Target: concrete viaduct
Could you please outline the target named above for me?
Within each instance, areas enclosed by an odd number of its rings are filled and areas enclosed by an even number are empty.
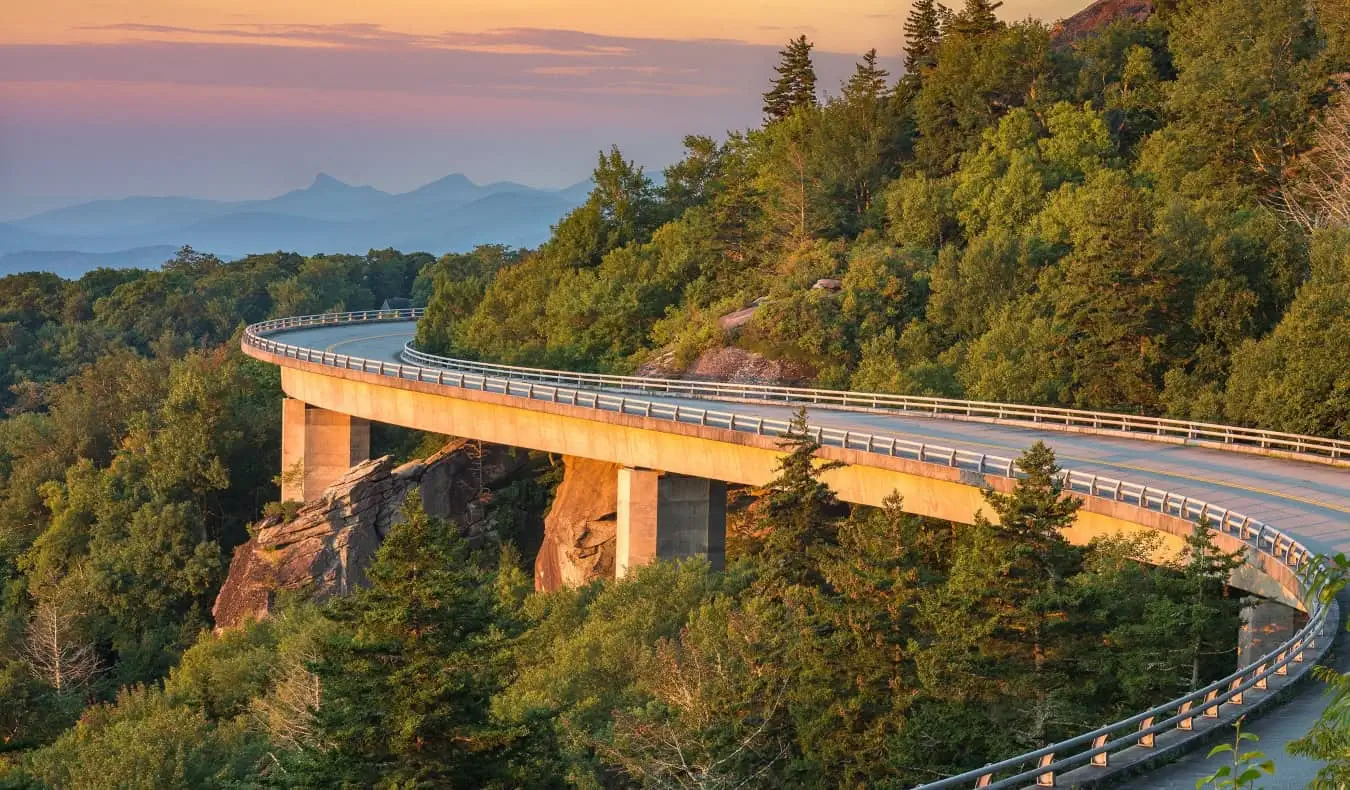
[[[242,343],[246,353],[282,367],[283,499],[309,499],[370,453],[370,421],[620,464],[616,566],[618,575],[655,559],[705,555],[717,566],[724,557],[726,483],[762,485],[773,479],[787,422],[798,405],[805,405],[823,458],[845,463],[824,476],[843,501],[876,506],[891,492],[902,494],[907,511],[968,524],[983,506],[982,489],[1010,490],[1016,483],[1012,460],[1037,439],[1052,445],[1065,471],[1065,487],[1085,500],[1068,539],[1082,544],[1099,535],[1152,531],[1162,535],[1161,556],[1174,556],[1198,519],[1209,520],[1222,547],[1247,549],[1247,562],[1232,579],[1236,586],[1307,612],[1307,624],[1229,680],[1092,733],[925,787],[1081,786],[1149,762],[1246,711],[1305,673],[1313,658],[1325,652],[1340,620],[1335,602],[1319,603],[1320,554],[1350,553],[1350,443],[1229,427],[1078,411],[871,394],[605,376],[480,364],[422,354],[410,346],[419,310],[370,312],[282,319],[249,327]],[[1205,769],[1184,762],[1150,775],[1150,787],[1191,787]],[[1321,707],[1313,704],[1298,722],[1263,740],[1264,751],[1305,733]],[[1317,768],[1283,756],[1281,786],[1305,783]]]

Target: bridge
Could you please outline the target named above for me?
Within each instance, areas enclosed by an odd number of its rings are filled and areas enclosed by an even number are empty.
[[[1101,535],[1150,531],[1163,537],[1159,555],[1174,556],[1197,521],[1207,521],[1224,550],[1246,549],[1247,562],[1234,574],[1233,585],[1306,612],[1307,622],[1226,679],[1092,732],[924,787],[1080,786],[1156,763],[1280,694],[1325,654],[1340,623],[1337,604],[1319,595],[1326,573],[1318,555],[1350,550],[1350,442],[1208,424],[1072,410],[837,391],[599,375],[485,364],[424,354],[410,345],[420,309],[283,318],[248,327],[243,339],[244,352],[281,367],[283,392],[283,499],[310,498],[368,454],[371,421],[619,464],[616,573],[656,560],[704,554],[716,566],[724,556],[726,483],[762,485],[773,479],[791,414],[805,404],[821,458],[844,462],[823,477],[845,502],[878,506],[892,491],[902,494],[906,511],[968,524],[983,507],[982,490],[1010,491],[1016,484],[1015,456],[1038,439],[1053,447],[1064,471],[1064,487],[1085,502],[1066,537],[1079,544]],[[1282,786],[1306,783],[1317,766],[1283,756],[1283,743],[1305,733],[1323,706],[1299,700],[1299,719],[1267,728],[1261,748],[1276,757]],[[1169,772],[1191,787],[1184,763],[1150,775],[1149,786],[1167,786]]]

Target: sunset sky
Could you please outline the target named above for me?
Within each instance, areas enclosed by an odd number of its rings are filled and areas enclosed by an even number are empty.
[[[860,0],[840,4],[805,0],[683,0],[674,3],[625,0],[389,0],[360,3],[343,0],[45,0],[7,4],[0,19],[0,210],[14,214],[13,206],[135,194],[178,194],[222,198],[265,197],[307,184],[319,172],[389,190],[405,190],[457,170],[481,182],[505,178],[542,186],[564,186],[587,175],[597,149],[617,142],[630,157],[656,168],[674,159],[684,132],[719,133],[754,123],[779,45],[801,32],[817,43],[817,66],[824,87],[834,90],[860,52],[875,46],[895,69],[908,3]],[[1003,17],[1057,19],[1074,12],[1088,0],[1007,0]]]

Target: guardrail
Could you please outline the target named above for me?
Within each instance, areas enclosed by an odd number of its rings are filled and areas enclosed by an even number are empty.
[[[1093,411],[940,398],[765,385],[688,381],[655,377],[618,376],[542,369],[450,359],[417,351],[408,343],[400,354],[405,361],[420,365],[591,388],[616,389],[727,400],[732,399],[821,405],[983,421],[1029,423],[1043,428],[1082,429],[1116,432],[1138,438],[1165,437],[1229,447],[1280,451],[1314,461],[1350,462],[1350,441],[1208,423]],[[424,315],[423,307],[401,310],[330,314],[281,319],[256,325],[261,333],[290,328],[369,320],[413,320]]]
[[[971,786],[993,789],[1015,787],[1028,780],[1053,782],[1054,775],[1082,765],[1109,766],[1110,756],[1129,748],[1152,748],[1156,734],[1173,729],[1190,730],[1195,718],[1216,718],[1221,706],[1241,706],[1245,691],[1266,688],[1270,678],[1284,675],[1325,639],[1331,605],[1322,601],[1320,594],[1329,579],[1330,568],[1298,541],[1274,527],[1228,509],[1170,491],[1066,469],[1060,478],[1065,491],[1127,503],[1201,524],[1235,538],[1293,571],[1309,614],[1308,623],[1286,643],[1229,676],[1167,703],[1067,740],[981,768],[920,786],[926,790]],[[788,435],[789,422],[755,415],[690,407],[560,386],[564,383],[612,387],[638,381],[648,387],[696,385],[705,397],[717,391],[717,385],[656,379],[601,376],[466,362],[414,352],[419,364],[393,363],[310,349],[272,340],[266,335],[294,328],[383,321],[404,321],[421,316],[421,309],[389,311],[371,311],[280,319],[247,327],[242,344],[286,358],[452,388],[471,390],[771,436]],[[1014,459],[887,436],[809,425],[807,430],[822,445],[909,459],[1014,479],[1020,477]],[[828,393],[834,401],[875,397],[829,391],[725,385],[723,392],[772,391],[800,398],[800,393]],[[656,389],[661,393],[693,394],[683,389]]]
[[[597,388],[619,389],[718,399],[773,401],[955,417],[966,420],[1030,423],[1043,428],[1073,428],[1118,432],[1139,437],[1170,437],[1222,445],[1282,451],[1314,460],[1340,461],[1350,459],[1350,441],[1214,424],[1103,412],[952,399],[764,385],[690,381],[661,378],[579,373],[449,359],[419,352],[410,343],[405,345],[401,358],[415,364]]]

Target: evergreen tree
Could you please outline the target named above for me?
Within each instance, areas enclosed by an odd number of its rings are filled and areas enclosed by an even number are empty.
[[[1243,551],[1223,552],[1216,544],[1208,520],[1201,520],[1187,538],[1182,558],[1180,586],[1184,605],[1181,629],[1186,635],[1191,667],[1190,687],[1193,691],[1201,685],[1202,665],[1207,657],[1230,654],[1235,648],[1235,635],[1229,626],[1241,607],[1240,599],[1229,594],[1228,580],[1232,572],[1244,564]]]
[[[824,582],[818,567],[818,553],[821,548],[834,544],[837,539],[837,524],[832,511],[838,504],[835,494],[820,478],[821,473],[842,466],[838,462],[819,464],[814,456],[821,446],[808,427],[806,409],[802,408],[796,412],[781,446],[789,452],[780,460],[778,477],[769,484],[770,493],[766,502],[764,523],[769,532],[763,547],[763,580],[771,588],[795,585],[818,586]]]
[[[489,701],[497,686],[491,660],[496,646],[493,625],[495,590],[491,580],[474,562],[453,524],[428,517],[414,492],[405,506],[406,521],[392,528],[369,571],[370,587],[336,603],[331,615],[343,629],[327,642],[313,668],[322,686],[321,703],[315,715],[316,741],[331,746],[324,754],[300,753],[292,770],[301,784],[370,786],[374,783],[482,787],[498,766],[491,755],[506,739],[489,726]]]
[[[953,17],[951,28],[954,33],[970,37],[980,37],[999,30],[1002,26],[995,12],[1004,4],[1000,1],[986,0],[966,0],[963,9]]]
[[[1011,685],[1021,685],[1018,696],[1029,708],[1030,735],[1035,742],[1045,739],[1048,719],[1061,704],[1065,689],[1075,684],[1067,667],[1075,650],[1074,641],[1082,623],[1075,615],[1068,581],[1081,567],[1082,551],[1069,544],[1062,532],[1072,524],[1082,500],[1063,496],[1063,487],[1052,449],[1038,441],[1017,460],[1018,469],[1025,475],[1009,495],[987,491],[984,498],[999,515],[1000,552],[1004,570],[986,596],[986,610],[994,613],[996,650],[1002,654],[997,665]],[[984,518],[976,515],[977,528]]]
[[[874,48],[865,53],[861,62],[856,64],[854,74],[844,86],[843,95],[850,102],[867,101],[874,102],[884,94],[887,88],[888,71],[878,65],[877,49]]]
[[[904,63],[906,76],[917,79],[922,71],[936,65],[936,56],[942,33],[942,16],[940,12],[941,4],[934,0],[915,0],[904,27],[904,31],[906,42]]]
[[[774,68],[778,75],[769,91],[765,93],[763,110],[766,120],[770,122],[782,119],[798,108],[817,105],[816,86],[816,76],[810,54],[814,45],[803,35],[790,41],[786,48],[780,51],[780,64]]]

